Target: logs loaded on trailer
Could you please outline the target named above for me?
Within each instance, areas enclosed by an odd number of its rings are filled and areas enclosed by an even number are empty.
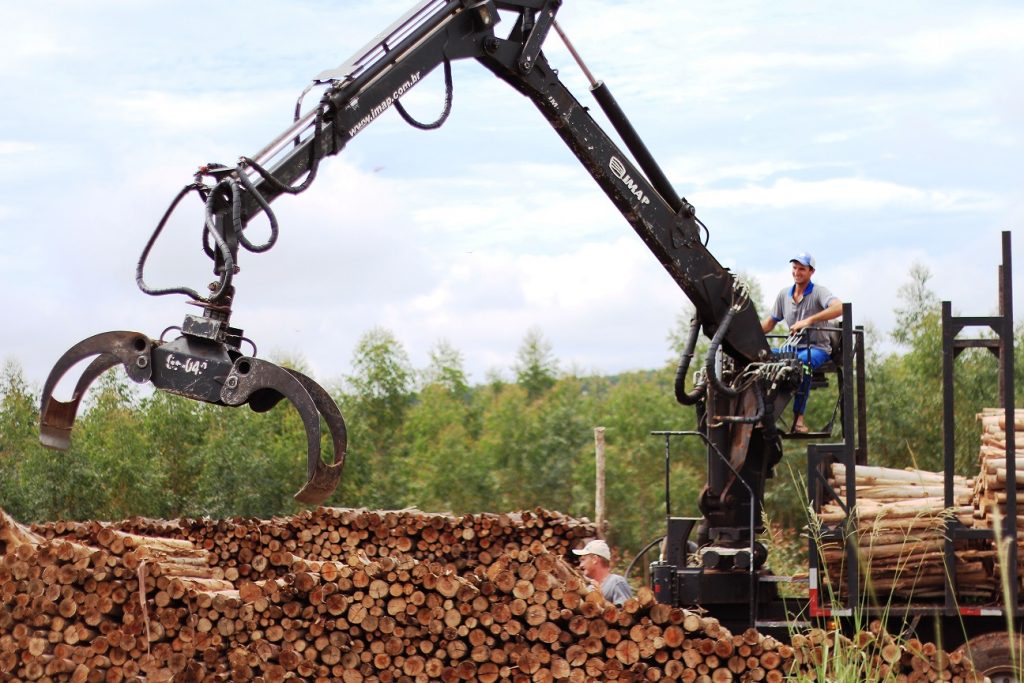
[[[975,483],[974,494],[976,526],[991,528],[995,517],[1006,519],[1007,490],[1011,487],[1007,477],[1005,416],[1003,410],[985,409],[978,417],[982,425],[981,445],[979,453],[979,474]],[[1016,470],[1012,487],[1016,490],[1018,499],[1024,504],[1024,410],[1016,411],[1014,428],[1015,438],[1014,464]],[[1016,513],[1017,529],[1024,528],[1024,505],[1019,504]]]
[[[974,489],[974,528],[998,529],[1002,520],[1008,519],[1007,502],[1007,490],[1013,488],[1016,495],[1017,564],[1019,585],[1018,590],[1024,589],[1024,410],[1016,410],[1014,416],[1014,459],[1015,474],[1011,483],[1007,476],[1005,411],[1001,409],[985,409],[977,416],[982,426],[981,444],[979,452],[979,472]]]
[[[452,517],[419,513],[320,509],[276,520],[180,521],[136,520],[114,524],[56,523],[28,528],[0,515],[0,673],[5,680],[205,680],[478,681],[630,680],[637,681],[780,681],[793,671],[824,672],[840,636],[816,630],[786,645],[752,631],[734,635],[698,613],[655,602],[646,588],[619,608],[607,603],[562,556],[591,525],[546,511],[487,516]],[[874,654],[877,666],[910,679],[973,680],[967,664],[917,643],[900,647],[880,632],[857,644]],[[483,548],[478,539],[494,540]]]
[[[903,600],[941,598],[944,594],[945,571],[943,561],[944,536],[946,519],[953,515],[969,526],[973,519],[972,497],[973,481],[960,477],[954,479],[954,508],[948,509],[944,506],[942,473],[861,466],[856,468],[856,524],[848,533],[856,532],[858,555],[871,589],[882,597],[889,596]],[[992,597],[999,584],[987,569],[985,561],[991,558],[991,551],[963,547],[956,552],[956,568],[958,583],[981,597]],[[830,589],[839,597],[845,595],[844,571],[846,558],[843,539],[822,541],[820,547]],[[819,516],[821,523],[832,524],[844,521],[847,513],[834,501],[822,506]],[[831,486],[842,499],[846,498],[846,467],[838,463],[832,466]]]
[[[856,530],[859,555],[871,586],[879,595],[909,600],[941,599],[944,592],[944,567],[942,557],[946,519],[954,517],[968,528],[997,529],[996,520],[1006,519],[1007,487],[1005,412],[1000,409],[985,409],[978,416],[982,430],[976,477],[954,477],[954,506],[946,509],[943,496],[944,474],[916,470],[858,466],[855,473],[857,509]],[[957,590],[960,600],[990,602],[1001,600],[1002,590],[994,541],[959,541],[955,549]],[[845,557],[842,540],[824,540],[820,546],[830,588],[840,597],[846,592],[843,577]],[[1024,409],[1015,414],[1015,487],[1018,499],[1024,504]],[[835,501],[823,505],[818,517],[822,523],[833,524],[846,520],[844,509]],[[1024,506],[1019,503],[1016,516],[1018,533],[1018,576],[1024,576]],[[846,498],[846,467],[834,463],[829,482],[841,500]]]

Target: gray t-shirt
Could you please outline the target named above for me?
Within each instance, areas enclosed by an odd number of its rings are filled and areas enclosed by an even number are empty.
[[[790,328],[796,322],[826,309],[831,303],[838,299],[826,287],[809,282],[800,303],[794,302],[795,285],[789,288],[785,288],[780,291],[772,307],[771,316],[776,322],[785,321]],[[832,349],[828,333],[821,330],[808,330],[810,345],[824,350],[831,355]],[[820,323],[816,326],[824,325]]]
[[[633,595],[631,587],[623,576],[616,574],[609,574],[601,584],[602,597],[616,605],[621,605]]]

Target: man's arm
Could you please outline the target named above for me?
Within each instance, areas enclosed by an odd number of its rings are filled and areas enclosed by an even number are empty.
[[[791,331],[798,331],[815,324],[835,319],[841,316],[843,304],[840,299],[833,297],[827,307],[821,311],[796,322],[790,327]]]
[[[777,295],[772,307],[771,312],[762,322],[762,331],[766,334],[772,331],[783,318],[784,311],[783,298],[785,289]]]

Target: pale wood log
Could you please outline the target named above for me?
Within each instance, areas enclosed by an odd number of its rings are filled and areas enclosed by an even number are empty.
[[[914,469],[901,470],[890,468],[857,465],[856,470],[856,475],[860,483],[866,484],[878,480],[893,482],[915,483],[919,484],[942,483],[944,479],[944,475],[940,473],[935,473]],[[832,476],[835,480],[845,482],[846,466],[840,463],[835,463],[832,467]]]

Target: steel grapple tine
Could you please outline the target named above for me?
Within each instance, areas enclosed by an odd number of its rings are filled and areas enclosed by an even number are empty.
[[[131,379],[137,382],[147,381],[150,377],[150,352],[154,342],[141,333],[125,331],[112,331],[98,334],[81,341],[63,354],[49,374],[43,388],[40,412],[40,441],[44,446],[65,451],[70,445],[70,435],[80,402],[89,386],[100,374],[121,363]],[[65,402],[55,399],[52,394],[57,385],[66,372],[80,361],[98,354],[77,382],[71,399]]]
[[[238,406],[247,403],[254,394],[262,390],[271,390],[279,393],[293,404],[302,419],[307,438],[307,483],[295,496],[301,503],[316,504],[326,499],[335,488],[341,469],[338,464],[327,466],[322,461],[320,443],[320,416],[316,402],[302,381],[296,375],[270,362],[248,357],[243,357],[236,360],[221,392],[221,399],[225,405]]]
[[[324,464],[322,457],[308,463],[314,470],[304,487],[294,496],[297,500],[310,503],[318,503],[323,501],[336,489],[342,473],[347,450],[347,429],[342,415],[336,403],[324,389],[312,379],[297,370],[286,370],[297,378],[310,395],[319,413],[327,424],[332,439],[333,453],[333,461],[331,465]]]

